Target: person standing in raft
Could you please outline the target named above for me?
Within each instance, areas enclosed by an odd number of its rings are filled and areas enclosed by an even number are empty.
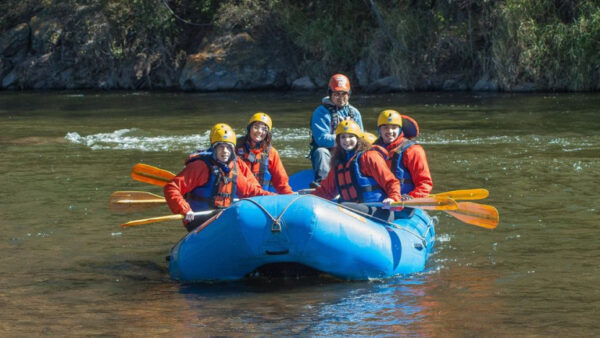
[[[350,81],[345,75],[339,74],[335,74],[330,79],[328,85],[328,96],[322,99],[321,105],[312,113],[310,125],[311,133],[311,150],[309,155],[315,175],[314,180],[310,185],[312,188],[317,187],[320,183],[327,175],[330,169],[329,165],[331,158],[330,150],[335,146],[335,132],[339,123],[346,120],[354,120],[359,126],[361,131],[364,129],[360,112],[354,107],[349,104],[349,99],[351,92]]]
[[[421,145],[415,143],[413,140],[418,134],[418,125],[415,120],[394,110],[384,110],[379,114],[377,122],[378,132],[380,136],[374,144],[385,148],[388,152],[389,156],[387,160],[388,166],[400,182],[402,196],[403,200],[420,197],[427,197],[431,192],[433,187],[433,183],[424,149]]]
[[[400,184],[388,167],[385,159],[387,152],[379,146],[372,146],[363,138],[360,126],[355,121],[343,121],[336,127],[336,145],[333,151],[331,162],[332,169],[321,183],[323,183],[311,193],[317,196],[332,200],[339,194],[339,202],[351,208],[374,216],[390,222],[394,220],[394,213],[389,210],[392,202],[401,201]],[[369,202],[383,202],[384,208],[372,207],[363,204]]]
[[[289,184],[289,180],[288,176],[277,151],[271,144],[272,134],[272,120],[266,113],[258,112],[251,117],[247,125],[247,134],[241,137],[237,141],[236,152],[237,156],[245,162],[264,190],[267,190],[269,186],[273,186],[278,194],[292,194],[293,192]]]
[[[236,142],[235,133],[229,125],[220,123],[212,127],[210,134],[211,148],[205,151],[193,153],[187,158],[185,168],[174,177],[164,188],[164,196],[169,207],[173,213],[185,215],[184,224],[187,230],[191,231],[211,217],[221,209],[226,208],[232,204],[233,199],[236,194],[242,198],[260,195],[273,195],[273,193],[263,190],[244,162],[235,155],[234,149]],[[214,213],[194,218],[193,211],[202,211],[215,208]]]

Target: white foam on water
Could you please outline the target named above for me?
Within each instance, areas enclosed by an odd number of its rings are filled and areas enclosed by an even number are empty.
[[[199,134],[179,136],[145,136],[142,131],[136,128],[130,129],[122,129],[114,131],[110,133],[100,133],[83,136],[76,132],[70,132],[66,134],[65,138],[70,142],[88,147],[93,150],[127,150],[156,151],[186,151],[190,152],[196,149],[208,146],[209,142],[208,131],[203,134]]]

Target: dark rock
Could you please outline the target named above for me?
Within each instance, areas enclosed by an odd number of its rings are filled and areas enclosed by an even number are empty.
[[[453,79],[449,79],[445,80],[441,88],[445,91],[464,91],[468,89],[468,88],[467,84],[462,81],[457,80]]]
[[[5,33],[0,37],[0,55],[6,57],[14,57],[20,52],[22,53],[27,51],[29,43],[30,29],[28,23],[22,23],[13,28]]]
[[[513,86],[511,89],[511,91],[516,92],[533,92],[537,90],[539,90],[538,89],[534,83],[529,82],[525,82]]]
[[[308,76],[305,76],[300,78],[293,81],[291,87],[296,90],[313,90],[317,89],[315,85]]]
[[[494,92],[498,91],[498,86],[496,82],[489,79],[489,76],[486,74],[479,79],[472,88],[473,91],[485,91]]]
[[[368,92],[385,93],[401,91],[405,91],[408,89],[405,83],[401,80],[393,76],[389,76],[376,80],[369,85],[364,89]]]
[[[200,52],[188,56],[179,80],[180,87],[185,90],[194,90],[207,91],[253,89],[278,88],[285,86],[289,66],[286,55],[280,54],[276,44],[268,39],[262,40],[256,40],[247,33],[222,36],[206,47]]]

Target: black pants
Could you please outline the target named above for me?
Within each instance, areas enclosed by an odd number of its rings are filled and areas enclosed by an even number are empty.
[[[368,214],[387,222],[392,222],[396,219],[404,219],[411,218],[414,214],[414,208],[410,208],[406,207],[399,211],[392,211],[378,207],[368,206],[364,204],[351,202],[343,202],[342,205],[351,209],[356,210],[360,212]]]
[[[384,209],[380,207],[369,206],[365,204],[360,203],[348,202],[342,202],[341,205],[350,209],[356,210],[363,213],[368,214],[387,222],[393,222],[394,218],[394,212],[388,209]]]

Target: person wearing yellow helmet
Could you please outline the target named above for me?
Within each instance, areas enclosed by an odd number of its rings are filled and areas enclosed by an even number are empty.
[[[401,185],[401,191],[404,199],[408,199],[414,197],[427,197],[432,191],[433,183],[424,149],[412,139],[418,136],[419,130],[418,125],[415,120],[392,109],[388,109],[381,112],[378,117],[377,122],[379,137],[374,144],[383,147],[388,151],[389,155],[387,163],[391,170],[399,180]]]
[[[372,145],[377,139],[377,136],[369,132],[364,132],[362,138],[368,142],[368,143]]]
[[[269,186],[273,186],[278,194],[292,194],[293,192],[289,184],[289,178],[276,149],[271,145],[272,135],[272,121],[269,115],[263,112],[257,112],[250,117],[247,126],[247,133],[238,140],[236,148],[236,155],[246,163],[263,188],[267,190]]]
[[[363,125],[360,111],[348,103],[351,92],[350,81],[344,74],[335,74],[330,78],[328,86],[328,96],[322,99],[321,105],[316,108],[312,114],[310,123],[311,141],[310,140],[311,150],[309,155],[313,169],[315,173],[315,179],[311,186],[317,186],[320,182],[328,173],[330,168],[329,164],[331,157],[330,149],[334,148],[335,142],[335,132],[336,128],[341,121],[348,120],[353,120],[359,125],[361,130],[363,130]]]
[[[218,123],[211,130],[209,136],[211,147],[206,150],[198,151],[190,155],[186,161],[184,169],[180,172],[169,182],[164,186],[164,194],[167,204],[173,213],[185,215],[184,225],[188,231],[191,231],[218,212],[219,209],[227,208],[232,203],[235,196],[243,198],[261,195],[272,195],[272,193],[264,190],[244,162],[235,155],[236,134],[228,124]],[[194,211],[202,211],[215,208],[214,212],[200,217],[194,217]]]
[[[355,121],[347,120],[340,123],[336,128],[336,146],[334,147],[330,164],[332,169],[312,194],[328,199],[333,199],[339,194],[339,201],[351,208],[373,215],[392,222],[394,214],[388,211],[392,202],[401,200],[400,186],[398,181],[388,167],[385,160],[387,152],[378,146],[371,146],[364,138],[360,127]],[[370,207],[364,204],[371,202],[383,202],[385,208]]]

